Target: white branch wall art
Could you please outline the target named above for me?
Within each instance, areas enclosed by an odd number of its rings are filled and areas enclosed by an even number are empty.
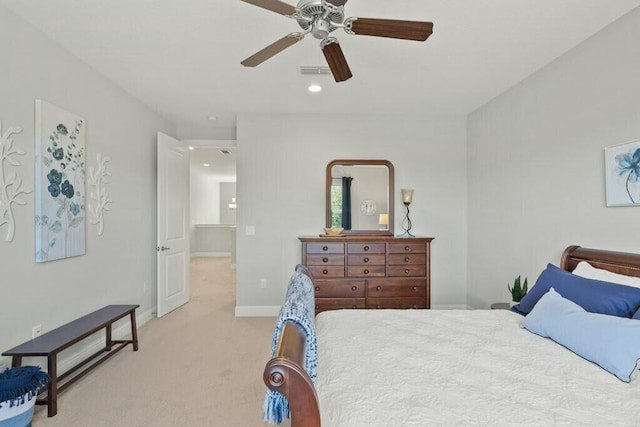
[[[10,127],[3,132],[2,122],[0,119],[0,228],[6,225],[7,229],[5,240],[11,242],[15,234],[15,220],[12,205],[24,205],[27,203],[19,196],[31,193],[31,190],[27,190],[22,187],[22,180],[15,171],[9,175],[7,166],[19,167],[21,165],[15,158],[16,155],[25,155],[24,151],[14,149],[12,135],[20,133],[24,130],[20,127]]]
[[[36,100],[36,121],[35,208],[36,262],[43,262],[85,254],[85,119],[41,100]]]
[[[105,186],[108,182],[108,178],[112,174],[106,171],[107,163],[111,160],[109,156],[102,157],[101,153],[97,153],[97,167],[94,171],[93,167],[89,168],[88,184],[92,187],[89,194],[90,200],[89,210],[91,214],[91,224],[98,225],[98,235],[102,235],[104,228],[104,211],[111,211],[110,205],[112,201]]]

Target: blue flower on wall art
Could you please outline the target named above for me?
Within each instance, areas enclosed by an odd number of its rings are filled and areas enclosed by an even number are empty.
[[[36,252],[35,257],[38,263],[85,254],[85,204],[84,200],[85,176],[85,120],[73,114],[40,100],[36,100],[36,209],[35,216]]]
[[[640,140],[628,143],[605,148],[606,176],[606,190],[607,206],[640,206]]]

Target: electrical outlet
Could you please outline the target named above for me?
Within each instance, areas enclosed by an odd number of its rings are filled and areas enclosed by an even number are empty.
[[[36,338],[40,336],[42,333],[42,327],[41,325],[37,325],[32,327],[32,338]]]
[[[255,226],[246,226],[245,231],[245,235],[250,236],[252,236],[256,234]]]
[[[260,288],[262,289],[266,289],[267,287],[267,280],[265,278],[261,278],[263,279],[260,279]]]

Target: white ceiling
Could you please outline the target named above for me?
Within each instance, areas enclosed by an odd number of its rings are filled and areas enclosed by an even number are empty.
[[[182,129],[194,129],[214,135],[235,126],[236,112],[373,113],[413,113],[433,115],[468,114],[640,4],[639,0],[350,0],[345,7],[345,16],[434,21],[434,34],[424,43],[345,34],[341,29],[333,33],[339,40],[354,76],[351,80],[337,84],[328,76],[301,76],[297,68],[302,65],[326,65],[316,39],[309,37],[256,68],[243,68],[240,61],[285,35],[300,29],[294,20],[238,0],[0,0],[0,4],[15,12],[71,52]],[[319,81],[325,89],[318,95],[307,92],[307,85]],[[211,115],[219,116],[215,123],[206,119]]]

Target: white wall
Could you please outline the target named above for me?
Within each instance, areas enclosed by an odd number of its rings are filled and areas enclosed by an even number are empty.
[[[301,255],[298,235],[319,235],[325,223],[325,172],[327,163],[336,159],[385,159],[394,163],[396,183],[396,232],[400,230],[403,208],[400,202],[400,188],[415,188],[414,202],[411,206],[414,234],[434,237],[432,259],[432,305],[466,305],[467,198],[466,185],[466,125],[463,117],[430,119],[422,117],[260,114],[240,114],[238,118],[238,133],[237,188],[238,192],[237,283],[237,314],[268,312],[282,303],[288,281]],[[245,232],[248,225],[255,226],[256,236],[247,236]],[[261,278],[267,279],[267,289],[260,289],[259,282]]]
[[[213,177],[205,173],[194,168],[190,168],[190,198],[191,220],[191,224],[220,224],[220,182]]]
[[[615,250],[638,252],[638,217],[640,210],[632,207],[606,208],[604,188],[604,147],[640,138],[640,53],[636,40],[640,40],[640,9],[636,9],[544,68],[520,84],[470,115],[468,120],[469,262],[469,304],[478,307],[486,307],[493,301],[508,301],[507,283],[521,273],[533,283],[547,262],[558,264],[562,249],[571,244]]]
[[[26,196],[27,206],[13,206],[18,221],[14,242],[4,241],[6,227],[0,227],[0,352],[31,339],[31,327],[39,323],[45,332],[102,306],[121,303],[140,304],[139,314],[150,316],[156,300],[156,208],[156,131],[175,134],[174,126],[134,99],[0,5],[0,47],[2,66],[0,70],[0,117],[5,131],[9,126],[21,126],[25,131],[13,137],[15,145],[27,154],[19,157],[23,166],[17,169],[28,189],[34,186],[34,99],[39,98],[86,118],[86,167],[95,166],[97,152],[112,157],[107,169],[113,174],[107,187],[113,201],[111,211],[105,213],[104,236],[97,236],[97,227],[87,224],[86,255],[68,259],[38,264],[34,262],[34,194]]]

